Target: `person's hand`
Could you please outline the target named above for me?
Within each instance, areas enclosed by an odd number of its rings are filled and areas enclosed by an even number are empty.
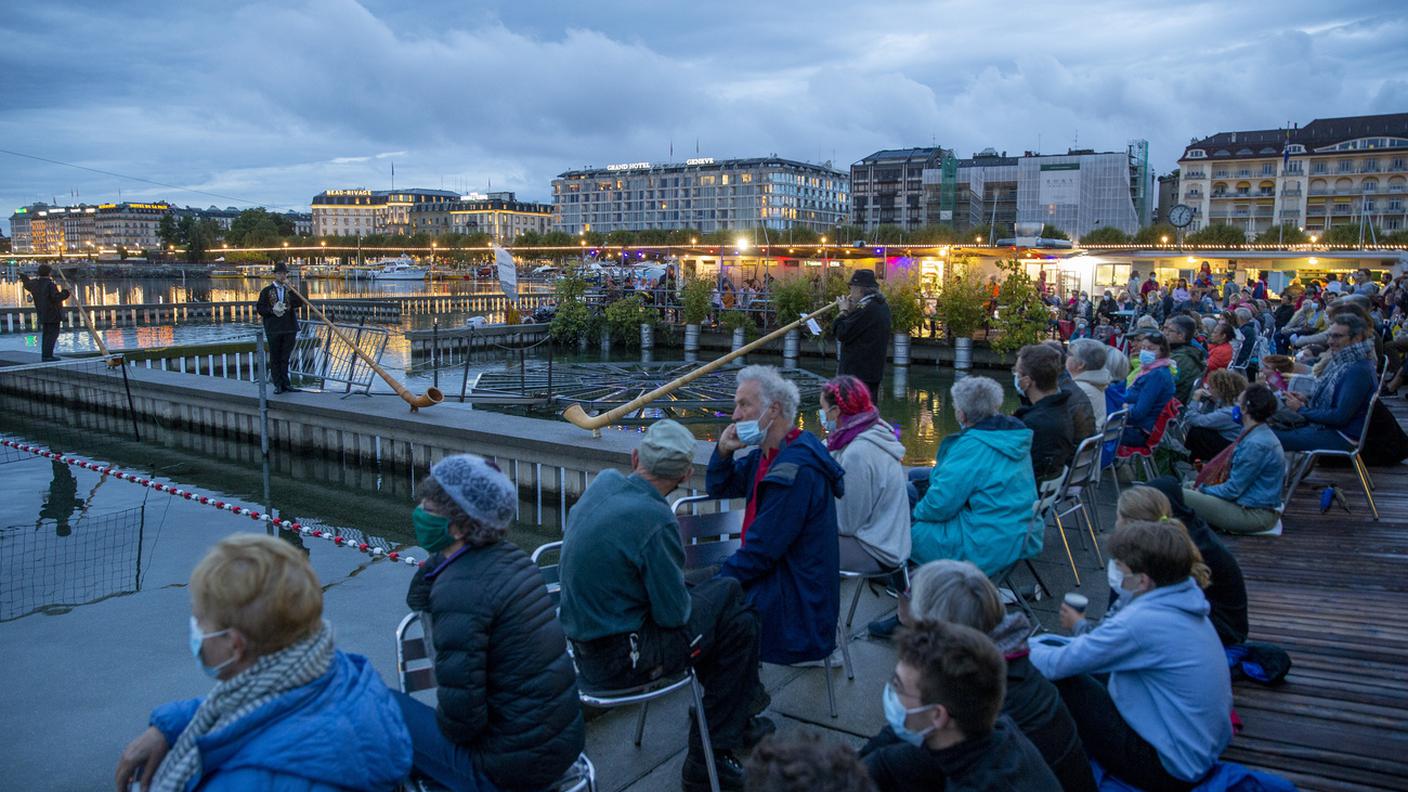
[[[163,734],[156,727],[150,727],[128,744],[121,754],[116,771],[116,787],[119,792],[127,792],[132,782],[139,781],[143,792],[149,789],[154,775],[170,748]]]
[[[1086,617],[1069,605],[1063,602],[1060,607],[1059,612],[1059,618],[1062,628],[1069,632],[1074,632],[1077,625]]]
[[[1289,391],[1284,394],[1286,408],[1298,413],[1305,405],[1304,399],[1297,394]]]
[[[736,451],[743,448],[744,444],[738,438],[735,424],[731,423],[724,430],[721,434],[717,444],[717,448],[720,453],[726,455],[731,455]]]
[[[850,311],[851,305],[849,296],[842,296],[837,299],[838,308],[840,312],[845,312]]]

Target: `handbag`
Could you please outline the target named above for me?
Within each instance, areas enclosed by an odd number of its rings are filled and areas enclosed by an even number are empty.
[[[1195,479],[1195,486],[1223,484],[1229,477],[1233,456],[1237,446],[1250,430],[1243,430],[1236,440],[1203,465]]]

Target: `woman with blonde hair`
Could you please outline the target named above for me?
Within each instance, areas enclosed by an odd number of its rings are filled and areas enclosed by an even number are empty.
[[[1188,430],[1185,443],[1193,460],[1205,461],[1210,460],[1236,440],[1243,430],[1237,403],[1238,398],[1249,385],[1246,377],[1238,372],[1223,368],[1206,374],[1202,386],[1194,390],[1190,405],[1185,413]]]
[[[322,587],[303,553],[288,543],[264,534],[237,534],[220,541],[195,568],[190,581],[192,612],[189,622],[189,644],[196,665],[217,683],[207,696],[168,704],[153,710],[150,727],[126,747],[116,769],[119,790],[135,782],[160,792],[262,789],[277,792],[323,792],[390,789],[410,773],[412,758],[411,739],[396,703],[367,658],[335,650],[329,625],[322,618]]]

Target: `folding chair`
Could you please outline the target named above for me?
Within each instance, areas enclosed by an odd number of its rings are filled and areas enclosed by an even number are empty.
[[[1107,415],[1101,434],[1102,463],[1097,472],[1096,486],[1097,486],[1105,468],[1110,470],[1115,483],[1117,497],[1121,491],[1118,476],[1114,475],[1117,465],[1117,458],[1112,454],[1108,465],[1104,464],[1103,455],[1103,449],[1113,442],[1116,449],[1125,427],[1129,409],[1125,408]]]
[[[1077,516],[1077,531],[1079,536],[1079,520],[1084,519],[1100,568],[1104,565],[1095,526],[1096,517],[1091,517],[1096,508],[1087,501],[1086,493],[1098,479],[1102,435],[1094,435],[1083,440],[1077,449],[1052,512],[1079,586],[1079,576],[1068,543],[1062,518],[1074,512]],[[1084,547],[1084,537],[1080,539]]]
[[[398,686],[402,692],[408,694],[436,689],[437,685],[432,660],[427,644],[428,637],[419,612],[412,612],[403,618],[396,629]],[[548,792],[596,792],[595,768],[584,751],[563,776],[550,788]],[[403,783],[401,788],[413,792],[441,792],[445,787],[415,772]],[[418,627],[420,631],[418,635],[411,634]]]
[[[1153,453],[1162,440],[1170,422],[1178,415],[1182,405],[1176,397],[1170,399],[1158,416],[1144,446],[1116,446],[1116,461],[1138,459],[1146,476],[1146,480],[1152,480],[1157,473],[1153,461]]]
[[[1290,483],[1283,499],[1283,503],[1288,503],[1298,487],[1309,473],[1320,458],[1333,457],[1348,459],[1358,478],[1375,521],[1379,521],[1380,517],[1372,492],[1375,488],[1375,484],[1363,459],[1361,453],[1370,430],[1372,416],[1389,372],[1386,365],[1370,399],[1358,442],[1350,450],[1318,450],[1303,452],[1294,467]]]
[[[843,665],[846,671],[848,680],[855,680],[854,667],[849,654],[849,645],[852,629],[853,619],[863,590],[870,581],[900,577],[904,582],[904,588],[900,593],[909,588],[908,561],[903,561],[895,567],[877,572],[864,572],[842,569],[840,573],[841,578],[855,578],[857,582],[844,625],[840,630],[840,646],[843,657]],[[828,688],[831,683],[828,677]]]
[[[1012,580],[1018,566],[1024,566],[1033,577],[1039,590],[1045,592],[1048,598],[1053,596],[1050,589],[1039,576],[1031,559],[1039,557],[1043,551],[1046,516],[1053,511],[1060,492],[1061,479],[1065,479],[1065,470],[1061,476],[1042,483],[1038,490],[1038,499],[1033,504],[1032,515],[1029,521],[1027,534],[1024,540],[1022,558],[991,577],[998,590],[1005,588],[1012,593],[1019,609],[1027,616],[1033,627],[1033,632],[1040,628],[1040,623],[1035,612]]]

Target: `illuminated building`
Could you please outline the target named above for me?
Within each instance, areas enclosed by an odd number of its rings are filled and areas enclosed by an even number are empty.
[[[823,233],[848,220],[850,186],[847,175],[830,167],[774,157],[717,160],[703,156],[678,163],[633,162],[563,172],[553,182],[553,228],[571,233],[658,229],[694,229],[704,233],[721,230],[762,228],[784,230],[795,226]]]
[[[906,230],[914,230],[927,224],[942,222],[938,214],[939,208],[926,202],[923,179],[924,171],[938,171],[947,152],[938,147],[881,150],[851,165],[850,176],[852,195],[851,222],[870,231],[881,225],[894,225]],[[934,217],[929,217],[932,208]]]
[[[548,231],[552,216],[552,205],[517,201],[514,192],[493,192],[486,195],[473,193],[453,199],[421,203],[414,206],[410,212],[412,230],[436,236],[452,233],[461,234],[488,233],[496,243],[510,243],[525,232],[532,231],[540,234]]]
[[[1179,160],[1182,201],[1196,210],[1189,231],[1215,224],[1229,224],[1252,236],[1280,224],[1303,227],[1307,233],[1320,234],[1339,224],[1364,228],[1369,239],[1374,231],[1390,232],[1405,228],[1408,209],[1408,112],[1398,114],[1321,119],[1284,129],[1225,132],[1191,142]]]
[[[97,243],[96,222],[97,208],[90,205],[58,206],[40,203],[17,209],[10,219],[14,237],[13,252],[20,253],[62,255],[89,255]]]
[[[311,209],[311,233],[316,236],[363,236],[374,234],[409,235],[411,231],[411,211],[413,207],[425,203],[458,199],[458,193],[442,190],[416,189],[377,191],[362,189],[336,189],[324,191],[313,198]]]
[[[170,212],[172,207],[167,202],[144,203],[125,202],[100,204],[97,208],[96,221],[97,247],[104,249],[115,249],[120,248],[130,251],[159,250],[162,242],[157,233],[161,218]]]

